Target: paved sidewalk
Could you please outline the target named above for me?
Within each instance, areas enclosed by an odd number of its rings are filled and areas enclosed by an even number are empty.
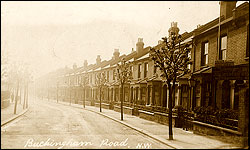
[[[214,137],[208,136],[203,136],[195,134],[194,134],[190,131],[186,131],[181,128],[174,128],[173,126],[173,130],[174,140],[168,140],[168,134],[169,128],[167,125],[163,125],[155,122],[146,120],[138,117],[139,116],[135,116],[124,114],[124,120],[120,122],[120,112],[117,112],[113,110],[105,109],[102,108],[102,114],[112,119],[129,126],[133,128],[142,133],[144,133],[165,143],[178,149],[182,148],[189,149],[222,149],[239,148],[239,145],[232,144],[223,142],[215,139]],[[93,111],[100,113],[98,107],[92,106],[86,106],[86,108],[85,109]],[[81,108],[83,109],[83,106],[78,104],[71,104],[71,106]],[[69,103],[63,102],[60,101],[59,103],[67,105],[69,105]]]
[[[23,104],[20,104],[18,101],[17,106],[17,110],[15,115],[14,112],[14,107],[15,103],[13,102],[11,102],[9,106],[5,108],[1,109],[1,126],[3,122],[5,122],[10,119],[15,117],[19,116],[19,114],[23,113],[26,109],[24,111],[23,106]]]

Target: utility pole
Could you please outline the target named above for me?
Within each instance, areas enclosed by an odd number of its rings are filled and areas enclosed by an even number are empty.
[[[220,58],[220,36],[221,30],[220,32],[221,29],[220,28],[221,24],[220,26],[221,22],[221,2],[219,2],[220,8],[219,18],[218,31],[218,44],[217,49],[218,47],[217,52],[217,60],[221,59]]]

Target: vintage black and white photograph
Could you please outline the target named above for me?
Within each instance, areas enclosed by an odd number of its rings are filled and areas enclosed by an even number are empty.
[[[248,149],[249,109],[249,1],[1,1],[1,149]]]

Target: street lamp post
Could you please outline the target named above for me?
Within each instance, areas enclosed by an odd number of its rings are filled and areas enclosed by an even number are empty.
[[[190,122],[189,118],[190,114],[190,111],[192,111],[193,105],[193,89],[195,85],[195,81],[196,82],[192,77],[192,73],[188,79],[189,89],[189,100],[187,106],[188,104],[187,108],[187,112],[184,114],[183,123],[184,121],[183,130],[185,129],[187,131],[190,126],[189,122]]]
[[[196,83],[196,81],[192,78],[192,74],[188,79],[188,83],[190,87],[190,98],[189,103],[191,108],[194,108],[192,107],[193,105],[193,90]]]

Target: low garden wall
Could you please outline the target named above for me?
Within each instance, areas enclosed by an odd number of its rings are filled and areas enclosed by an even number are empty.
[[[102,103],[102,108],[107,109],[111,108],[110,107],[110,104],[104,103]]]
[[[133,108],[129,107],[123,106],[123,112],[126,114],[132,115],[133,113]],[[119,112],[121,112],[121,107],[116,105],[114,105],[114,111]]]
[[[1,108],[5,108],[9,106],[10,104],[10,92],[8,91],[1,91]]]
[[[9,106],[10,104],[10,99],[1,99],[1,108],[5,108]]]
[[[102,107],[102,108],[107,109],[109,109],[110,105],[110,104],[105,103],[101,103]],[[99,103],[95,103],[95,107],[100,107],[100,103],[98,102]]]
[[[243,134],[238,131],[238,121],[239,113],[237,110],[227,109],[216,109],[210,106],[206,107],[203,107],[199,106],[194,109],[194,111],[193,132],[196,134],[200,134],[214,136],[219,136],[218,140],[225,141],[223,142],[228,142],[238,144],[242,143],[242,135]]]
[[[218,136],[218,139],[224,142],[226,142],[238,144],[242,142],[242,133],[238,132],[239,131],[234,131],[234,130],[221,127],[205,123],[197,121],[193,121],[193,133],[203,135]]]
[[[137,111],[139,112],[139,117],[147,120],[154,121],[154,113],[142,110]]]
[[[162,124],[169,125],[169,118],[167,113],[155,112],[154,113],[154,120],[157,122]],[[175,126],[176,124],[176,120],[177,116],[173,116],[172,119],[172,125]]]
[[[147,120],[152,121],[163,124],[168,125],[169,123],[169,121],[168,114],[159,112],[152,112],[141,110],[137,111],[139,112],[139,117]],[[173,116],[172,119],[172,125],[175,126],[176,124],[177,116]]]

